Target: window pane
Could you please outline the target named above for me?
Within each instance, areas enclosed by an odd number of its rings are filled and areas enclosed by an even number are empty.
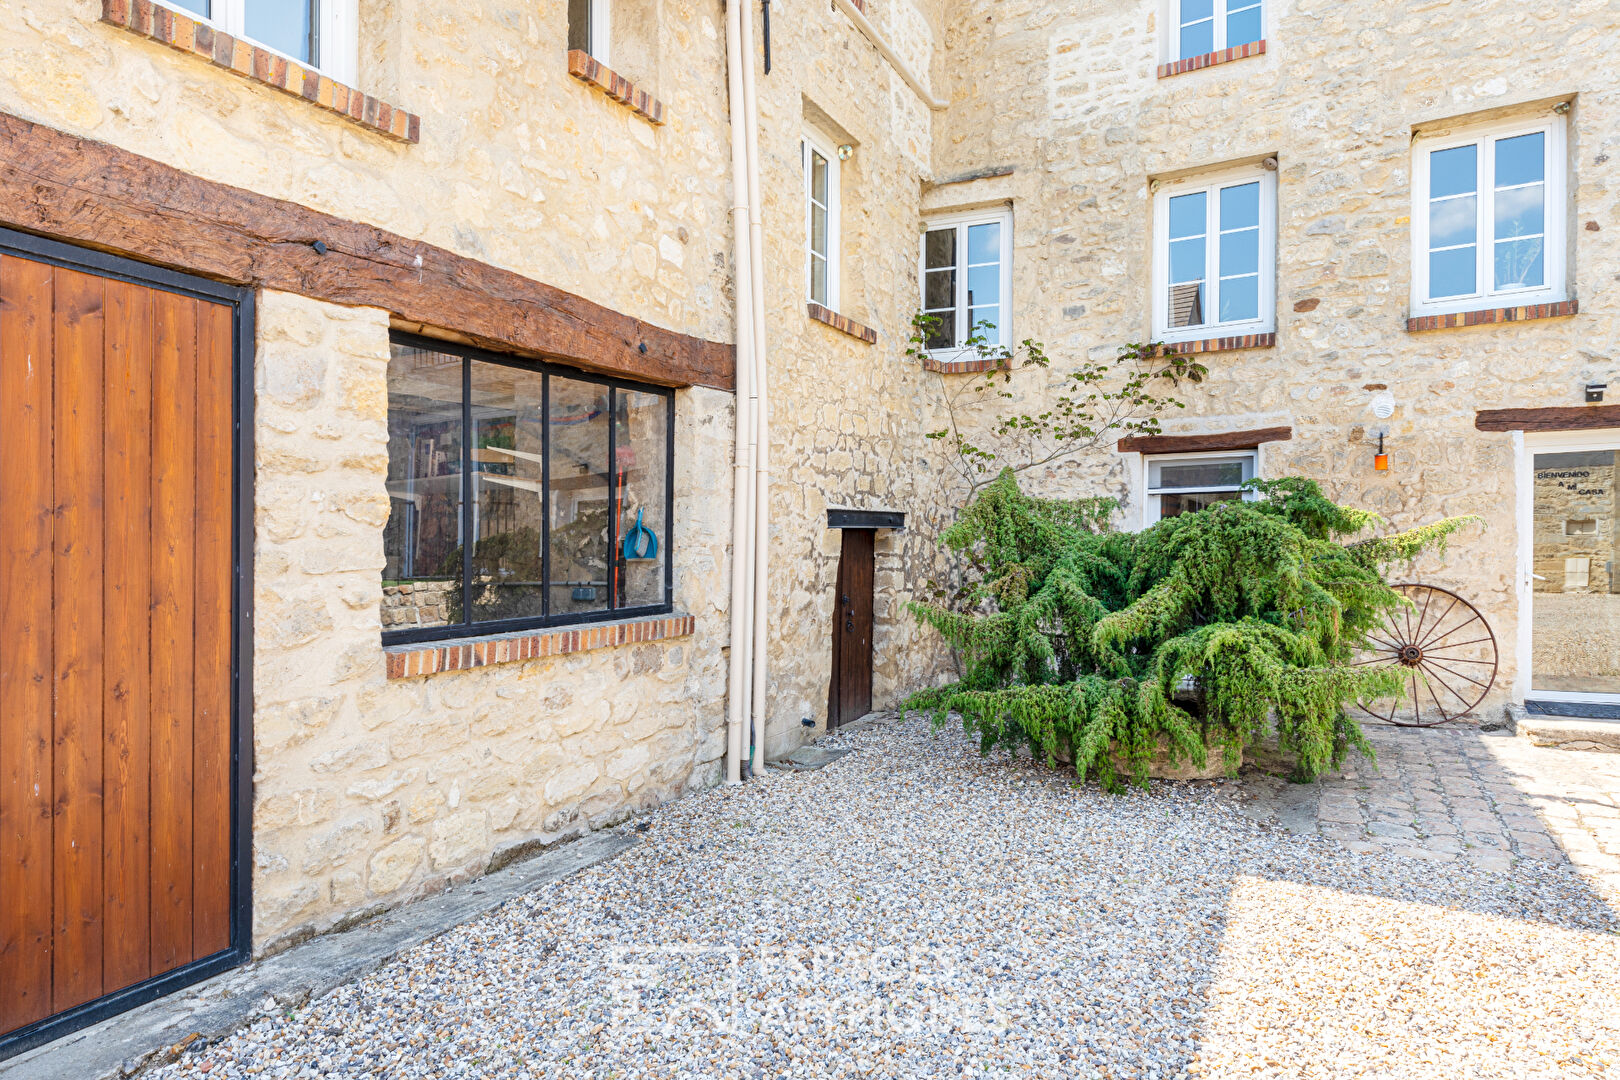
[[[1204,321],[1203,310],[1203,295],[1204,287],[1202,282],[1175,284],[1170,286],[1169,307],[1169,326],[1174,327],[1186,327],[1202,325]]]
[[[1430,203],[1430,234],[1429,245],[1431,249],[1474,243],[1476,239],[1478,208],[1478,196],[1470,195]]]
[[[1231,48],[1258,41],[1263,37],[1262,10],[1258,5],[1241,11],[1232,11],[1228,14],[1226,47]]]
[[[1259,229],[1250,229],[1242,231],[1222,234],[1219,241],[1218,261],[1220,276],[1257,273],[1259,269]]]
[[[1259,201],[1260,183],[1254,182],[1220,189],[1220,230],[1229,230],[1245,228],[1255,228],[1259,226]]]
[[[1537,287],[1544,285],[1544,239],[1538,238],[1503,241],[1495,245],[1495,289],[1507,289]]]
[[[1000,223],[986,223],[968,227],[968,262],[972,264],[1000,262]]]
[[[470,369],[473,435],[470,480],[474,510],[474,544],[469,612],[472,623],[517,618],[539,619],[543,614],[542,535],[542,465],[544,458],[541,373],[474,360]]]
[[[619,550],[615,553],[618,607],[661,605],[665,596],[665,566],[669,536],[666,517],[668,433],[668,399],[658,394],[622,390],[615,392],[616,417],[613,501],[618,523]]]
[[[211,17],[211,6],[209,0],[166,0],[171,6],[193,12],[205,18]]]
[[[925,267],[930,268],[954,267],[956,262],[956,228],[946,228],[927,231],[925,238]]]
[[[245,0],[244,25],[245,36],[297,60],[311,64],[318,64],[314,36],[316,0]]]
[[[1466,247],[1430,253],[1429,293],[1431,298],[1468,295],[1476,292],[1476,247],[1471,245]]]
[[[1495,144],[1495,187],[1503,187],[1545,181],[1545,137],[1542,132],[1530,134],[1497,140]]]
[[[1000,269],[998,265],[971,267],[967,272],[967,302],[971,306],[999,303]]]
[[[829,200],[828,191],[828,181],[829,175],[828,160],[812,147],[810,151],[811,171],[811,195],[814,200],[824,206],[828,205]]]
[[[568,49],[590,53],[592,49],[589,31],[591,0],[568,0]]]
[[[1219,307],[1218,321],[1227,322],[1258,319],[1259,276],[1246,276],[1234,278],[1223,278],[1219,284]]]
[[[552,615],[605,610],[608,604],[608,523],[609,515],[607,387],[557,376],[550,377],[549,423],[551,444],[550,569],[550,610]]]
[[[1495,193],[1495,238],[1508,239],[1526,236],[1540,236],[1544,231],[1544,209],[1545,185],[1538,183],[1532,185],[1502,190]]]
[[[382,623],[385,630],[402,630],[460,622],[461,548],[460,541],[462,385],[463,361],[460,357],[394,344],[387,374],[389,403],[388,434],[390,515],[384,533],[385,560]]]
[[[1242,457],[1199,461],[1164,462],[1150,461],[1149,487],[1153,489],[1173,488],[1238,487],[1248,478],[1247,472],[1251,459]]]
[[[970,324],[974,333],[982,335],[991,344],[1000,344],[1000,325],[999,306],[970,308]]]
[[[1181,0],[1180,9],[1180,21],[1184,24],[1201,20],[1212,18],[1214,13],[1214,0]]]
[[[931,349],[940,349],[951,348],[956,345],[955,334],[955,314],[954,309],[931,313],[939,320],[938,327],[926,338],[926,346]]]
[[[1477,145],[1468,145],[1430,153],[1430,198],[1477,192],[1478,169],[1477,164]]]
[[[1207,20],[1193,24],[1182,26],[1180,33],[1180,58],[1184,59],[1206,54],[1214,51],[1214,20]]]
[[[1170,282],[1175,283],[1201,280],[1205,273],[1205,241],[1201,236],[1196,238],[1174,241],[1169,245],[1170,257]]]
[[[1203,236],[1207,228],[1207,192],[1198,192],[1191,194],[1173,197],[1169,201],[1169,237],[1172,239],[1191,236]]]
[[[819,304],[826,306],[830,306],[828,283],[828,265],[826,259],[819,255],[811,255],[811,266],[810,299]]]
[[[955,308],[955,269],[928,271],[925,275],[925,287],[924,308],[930,312]]]
[[[828,242],[829,216],[826,209],[812,204],[810,212],[811,235],[810,239],[811,251],[824,256],[828,254]]]
[[[1190,494],[1167,494],[1160,496],[1160,520],[1206,509],[1220,502],[1241,500],[1241,492],[1228,491]]]

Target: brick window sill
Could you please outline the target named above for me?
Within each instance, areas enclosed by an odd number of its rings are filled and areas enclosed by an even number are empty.
[[[1198,354],[1253,349],[1270,348],[1276,346],[1276,332],[1264,333],[1169,343],[1162,346],[1165,354]]]
[[[1572,316],[1578,313],[1578,302],[1574,299],[1559,302],[1515,307],[1493,308],[1439,315],[1416,316],[1408,318],[1406,328],[1409,333],[1433,330],[1536,320]]]
[[[944,374],[977,374],[999,369],[1003,366],[1003,361],[993,358],[976,357],[968,360],[956,360],[943,356],[925,355],[921,362],[922,370]]]
[[[877,340],[876,331],[831,310],[820,304],[813,302],[807,302],[807,311],[808,317],[867,344],[875,344]]]
[[[362,127],[401,142],[418,143],[420,131],[420,117],[333,80],[284,57],[148,0],[102,0],[101,21],[184,53],[193,55],[260,85],[267,86],[341,116]]]
[[[391,680],[485,667],[497,664],[564,655],[620,645],[668,640],[689,636],[695,632],[695,617],[688,615],[668,615],[615,622],[545,629],[492,636],[390,646],[384,648],[387,678]]]
[[[1252,56],[1263,55],[1266,51],[1266,41],[1262,39],[1239,46],[1174,61],[1159,65],[1158,70],[1158,77],[1162,79],[1184,73],[1234,61]]]
[[[639,89],[629,80],[617,74],[582,50],[570,50],[567,55],[569,74],[577,80],[602,92],[610,99],[621,104],[653,125],[663,125],[664,106],[644,90]]]

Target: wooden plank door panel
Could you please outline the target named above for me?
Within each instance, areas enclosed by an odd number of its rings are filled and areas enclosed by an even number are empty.
[[[870,711],[872,692],[872,654],[874,565],[875,549],[873,531],[864,529],[845,529],[842,533],[842,544],[838,578],[838,597],[835,605],[833,687],[830,697],[834,708],[828,722],[833,726],[855,720]]]
[[[0,1033],[44,1019],[51,1013],[52,929],[52,682],[40,674],[54,670],[52,617],[53,511],[51,448],[54,267],[30,260],[0,255],[0,462],[0,631],[0,898]]]
[[[232,959],[237,862],[232,813],[238,744],[233,720],[236,310],[233,305],[163,288],[8,254],[0,255],[0,871],[0,1041],[26,1027],[30,1038],[60,1022],[79,1024],[101,998],[210,957]]]
[[[103,866],[104,979],[109,990],[134,984],[151,974],[150,937],[150,620],[151,446],[152,290],[131,283],[107,281],[106,382],[107,421],[103,433],[105,465],[104,524],[109,541],[103,582],[105,638],[114,646],[104,652],[104,803],[106,830]]]
[[[54,887],[53,1011],[61,1011],[102,996],[102,977],[102,643],[102,464],[104,305],[103,278],[59,267],[55,273],[54,388],[54,484],[55,496],[54,579]]]

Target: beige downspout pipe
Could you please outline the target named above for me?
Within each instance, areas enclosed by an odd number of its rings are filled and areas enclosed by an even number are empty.
[[[752,0],[731,0],[740,10],[740,36],[744,49],[741,68],[746,137],[751,293],[754,300],[752,371],[755,483],[752,511],[754,522],[753,561],[754,565],[751,711],[755,732],[752,763],[755,775],[765,769],[765,737],[768,707],[768,683],[769,479],[769,434],[768,359],[765,317],[765,284],[758,134],[758,116],[755,77]]]
[[[754,468],[753,442],[757,429],[754,416],[754,378],[755,313],[750,235],[747,129],[742,59],[752,53],[742,30],[742,14],[751,0],[728,0],[726,18],[726,35],[732,168],[732,218],[734,251],[735,357],[735,452],[734,461],[732,559],[728,683],[726,783],[742,783],[742,765],[747,753],[746,723],[751,696],[749,687],[753,616]]]

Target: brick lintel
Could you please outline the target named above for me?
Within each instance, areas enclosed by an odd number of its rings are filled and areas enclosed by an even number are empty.
[[[544,629],[496,636],[391,646],[385,648],[387,678],[391,680],[562,655],[620,645],[660,641],[689,636],[695,632],[695,617],[688,615],[668,615],[617,622]]]

